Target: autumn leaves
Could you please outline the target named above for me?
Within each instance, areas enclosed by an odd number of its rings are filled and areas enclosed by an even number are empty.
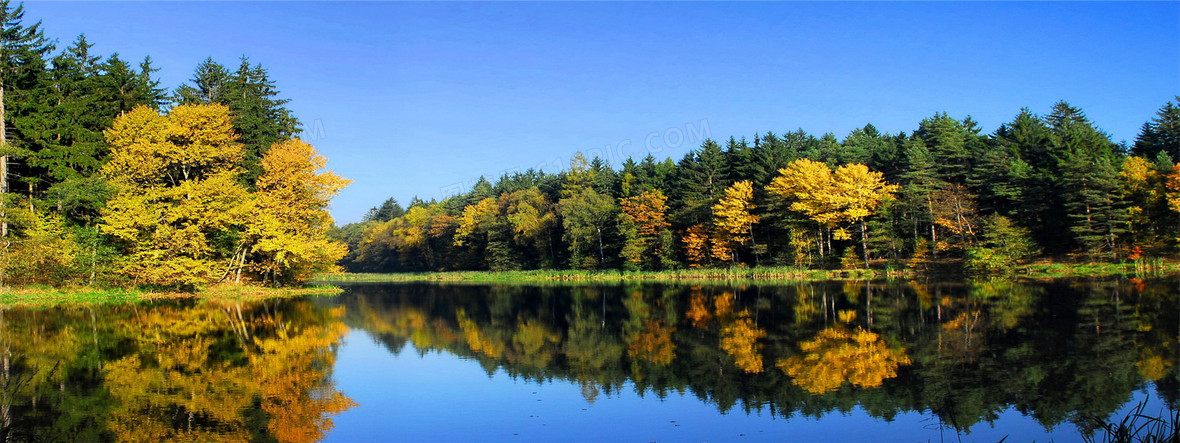
[[[886,202],[892,200],[899,186],[887,184],[881,173],[871,171],[863,164],[850,164],[841,166],[834,171],[828,164],[807,159],[798,159],[779,171],[780,175],[772,180],[766,191],[779,199],[779,205],[804,216],[812,222],[817,247],[822,257],[831,240],[852,240],[851,229],[860,234],[866,267],[868,262],[868,231],[865,220],[876,212]],[[713,207],[713,222],[711,228],[701,225],[691,227],[685,232],[684,239],[690,267],[701,267],[708,262],[707,250],[713,258],[727,262],[738,262],[738,249],[752,251],[757,257],[758,249],[753,237],[753,225],[760,221],[760,217],[753,214],[753,187],[751,181],[738,181],[726,190],[723,197]]]
[[[326,235],[333,223],[325,209],[331,197],[350,182],[330,172],[320,172],[327,161],[308,144],[297,139],[274,143],[261,160],[263,171],[251,190],[243,181],[243,149],[232,128],[228,107],[217,105],[179,105],[166,116],[142,106],[118,118],[106,134],[111,147],[111,158],[101,171],[117,191],[102,213],[101,231],[114,238],[125,259],[117,270],[140,285],[191,287],[223,280],[241,281],[243,274],[272,284],[306,280],[315,272],[332,269],[346,250],[342,244],[328,240]]]

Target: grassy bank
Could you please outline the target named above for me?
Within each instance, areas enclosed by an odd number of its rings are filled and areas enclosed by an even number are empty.
[[[945,262],[931,268],[940,272],[928,272],[912,269],[882,269],[820,270],[795,267],[743,267],[631,272],[612,270],[595,270],[467,271],[375,274],[371,273],[346,273],[324,274],[315,277],[318,282],[469,282],[475,283],[550,282],[604,282],[627,281],[678,282],[706,281],[721,282],[744,281],[785,281],[789,282],[839,280],[892,279],[908,279],[929,276],[964,276],[955,262]],[[1180,264],[1158,261],[1149,263],[1070,263],[1044,261],[1012,268],[1010,273],[997,275],[1022,278],[1107,277],[1111,276],[1152,277],[1180,274]]]
[[[748,268],[723,268],[630,272],[611,270],[586,271],[578,270],[488,271],[460,271],[450,272],[377,274],[355,273],[325,274],[318,276],[316,280],[322,282],[545,282],[563,281],[570,282],[663,281],[671,282],[768,280],[783,281],[813,281],[826,280],[903,278],[907,273],[898,271],[870,270],[817,270],[789,267],[760,267]]]
[[[226,284],[208,287],[194,292],[162,292],[123,288],[100,288],[90,287],[62,288],[43,286],[5,287],[0,289],[0,305],[33,305],[66,303],[123,303],[155,300],[180,299],[250,300],[311,295],[336,295],[343,290],[337,287],[324,285],[290,288],[276,288]]]

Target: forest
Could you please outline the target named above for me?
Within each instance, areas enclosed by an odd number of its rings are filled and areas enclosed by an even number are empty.
[[[770,265],[821,268],[874,268],[926,270],[939,264],[990,273],[1037,258],[1074,262],[1153,261],[1175,256],[1180,245],[1180,113],[1179,96],[1148,118],[1133,144],[1116,143],[1079,108],[1061,100],[1044,116],[1022,108],[1012,120],[987,134],[974,120],[937,113],[921,121],[911,133],[884,134],[869,123],[841,139],[830,133],[819,136],[801,130],[706,142],[680,159],[627,159],[618,170],[599,158],[574,157],[567,170],[555,173],[534,170],[502,176],[494,182],[481,178],[470,191],[440,201],[415,199],[405,209],[393,198],[371,209],[363,222],[345,226],[333,234],[351,247],[342,265],[354,272],[549,269],[608,269],[637,270]]]
[[[235,70],[209,59],[197,66],[190,81],[171,90],[161,87],[149,56],[136,66],[115,55],[97,56],[84,35],[61,49],[24,16],[23,8],[0,0],[0,116],[0,284],[100,285],[189,288],[220,282],[296,283],[341,266],[352,272],[550,269],[658,270],[745,266],[787,266],[817,269],[862,268],[928,270],[947,266],[988,273],[1034,259],[1077,262],[1116,262],[1173,259],[1180,244],[1180,97],[1144,114],[1145,122],[1134,143],[1116,143],[1079,108],[1061,100],[1042,116],[1026,108],[988,134],[973,118],[937,113],[919,122],[915,130],[890,135],[868,124],[842,137],[799,130],[706,142],[680,159],[626,159],[618,168],[599,158],[575,156],[564,172],[530,170],[476,183],[469,191],[437,201],[414,198],[404,209],[393,197],[372,209],[362,222],[336,227],[327,211],[328,203],[349,181],[324,170],[327,160],[297,137],[302,129],[265,69],[243,56]]]
[[[186,289],[223,281],[286,284],[304,281],[318,272],[334,269],[346,246],[326,238],[333,224],[326,208],[331,198],[349,181],[323,170],[327,160],[299,138],[300,122],[292,116],[265,69],[243,57],[235,71],[208,58],[197,67],[191,81],[167,92],[155,78],[150,56],[135,67],[115,54],[103,58],[90,52],[94,45],[82,35],[60,51],[44,34],[40,22],[25,21],[23,6],[0,0],[0,96],[3,104],[0,161],[0,284],[86,285]]]

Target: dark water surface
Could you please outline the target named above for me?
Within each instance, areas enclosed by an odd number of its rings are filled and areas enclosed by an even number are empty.
[[[1127,280],[1026,282],[847,282],[736,286],[603,285],[551,286],[387,284],[349,285],[340,297],[238,302],[182,301],[113,305],[0,308],[0,441],[161,441],[833,441],[1079,441],[1102,420],[1119,420],[1142,401],[1145,414],[1163,416],[1180,406],[1180,280]]]

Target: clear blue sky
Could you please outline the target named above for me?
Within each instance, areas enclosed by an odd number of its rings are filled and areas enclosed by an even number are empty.
[[[841,136],[869,122],[888,132],[912,131],[920,120],[942,110],[959,119],[971,114],[989,133],[1026,107],[1043,114],[1061,98],[1081,108],[1116,141],[1131,141],[1159,107],[1180,93],[1180,2],[1066,3],[1062,2],[748,3],[319,3],[29,2],[26,19],[43,20],[45,31],[64,46],[84,32],[99,54],[118,52],[129,61],[152,55],[164,86],[176,88],[208,55],[233,68],[242,54],[266,67],[308,132],[304,136],[330,159],[329,168],[356,181],[335,200],[331,211],[340,224],[359,221],[367,209],[393,196],[406,205],[413,195],[434,199],[470,185],[478,176],[537,167],[550,171],[563,169],[574,152],[585,151],[618,161],[618,154],[680,158],[708,135],[716,139],[798,129]]]

